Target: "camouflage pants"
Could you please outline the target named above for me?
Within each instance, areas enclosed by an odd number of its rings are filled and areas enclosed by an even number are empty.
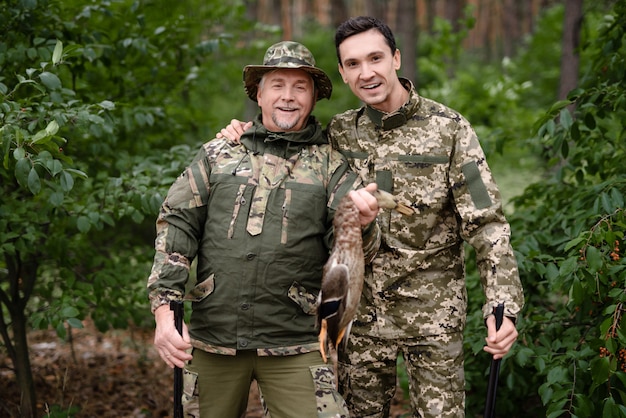
[[[214,354],[194,349],[193,354],[194,358],[184,371],[183,407],[185,417],[194,418],[212,418],[237,418],[245,414],[250,385],[253,379],[257,380],[263,403],[266,418],[291,418],[295,417],[322,418],[347,418],[348,414],[346,404],[337,391],[332,367],[323,363],[319,352],[315,352],[288,356],[258,356],[254,351],[246,352],[239,352],[234,356]]]
[[[464,370],[462,345],[463,339],[462,333],[453,333],[419,339],[387,339],[373,338],[354,334],[350,335],[348,347],[339,354],[339,389],[347,403],[351,417],[368,418],[389,418],[390,406],[396,391],[397,356],[401,353],[405,361],[409,383],[410,399],[414,417],[428,418],[433,417],[464,417]]]

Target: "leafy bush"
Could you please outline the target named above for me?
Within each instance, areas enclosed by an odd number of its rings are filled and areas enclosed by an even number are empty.
[[[549,167],[544,179],[531,185],[513,201],[516,210],[509,218],[526,293],[526,307],[519,323],[520,339],[511,355],[503,364],[504,382],[499,393],[498,413],[510,416],[544,416],[617,417],[626,415],[626,335],[623,330],[626,281],[626,265],[624,258],[626,175],[623,121],[626,117],[626,92],[623,81],[626,77],[625,17],[626,2],[615,2],[613,13],[600,19],[597,38],[586,43],[584,52],[590,59],[579,88],[572,92],[568,100],[555,103],[535,125],[536,141],[542,148]],[[468,384],[481,400],[484,376],[476,366],[477,361],[470,356],[468,360]],[[477,354],[482,344],[469,333],[466,344]]]

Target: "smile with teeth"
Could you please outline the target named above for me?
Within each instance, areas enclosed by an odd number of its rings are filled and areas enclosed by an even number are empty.
[[[363,85],[362,88],[367,89],[374,89],[380,86],[382,84],[380,83],[377,83],[373,84]]]

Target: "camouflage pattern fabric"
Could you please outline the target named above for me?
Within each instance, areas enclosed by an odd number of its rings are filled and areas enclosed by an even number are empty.
[[[349,164],[367,182],[376,181],[380,188],[391,192],[413,207],[418,216],[407,218],[386,209],[378,218],[383,240],[381,247],[366,275],[366,289],[356,325],[369,333],[389,338],[432,335],[463,330],[465,325],[466,303],[463,242],[468,242],[476,251],[477,263],[486,297],[483,313],[486,318],[500,302],[505,302],[505,315],[515,318],[523,306],[523,292],[513,251],[510,245],[510,227],[503,214],[500,195],[475,133],[467,120],[449,108],[419,96],[407,79],[403,81],[410,90],[410,99],[398,112],[406,117],[406,124],[387,130],[375,125],[363,109],[349,111],[334,117],[329,126],[329,133],[332,144],[348,157]]]
[[[200,416],[199,397],[197,383],[197,374],[185,368],[183,370],[183,393],[182,398],[183,416],[187,418],[199,418]]]
[[[409,394],[415,417],[430,418],[460,418],[464,416],[464,378],[462,345],[463,337],[461,333],[450,333],[432,337],[389,340],[351,335],[346,349],[339,352],[339,370],[340,392],[346,400],[351,416],[365,418],[378,418],[389,417],[390,408],[396,392],[398,352],[402,354],[409,379]]]
[[[330,98],[332,91],[332,82],[322,69],[315,67],[315,60],[313,54],[303,45],[299,43],[291,41],[281,41],[269,47],[264,57],[263,65],[249,65],[244,68],[243,75],[244,88],[250,99],[256,102],[257,91],[259,83],[263,75],[270,71],[278,69],[299,69],[308,72],[311,76],[315,84],[317,95],[317,100],[326,98]]]
[[[243,136],[239,145],[216,139],[204,144],[194,160],[170,188],[157,221],[156,253],[148,284],[152,311],[171,300],[192,300],[190,331],[193,346],[208,352],[233,355],[239,350],[254,350],[264,356],[287,355],[318,350],[314,306],[321,284],[322,268],[327,258],[332,237],[332,217],[341,198],[351,190],[362,186],[359,177],[350,170],[344,156],[331,148],[318,122],[312,116],[307,126],[299,132],[275,133],[267,131],[258,117],[253,128]],[[380,241],[380,229],[375,224],[364,230],[364,246],[370,257],[374,254]],[[197,283],[193,286],[187,283],[193,258],[197,258]]]
[[[330,366],[322,365],[317,366],[311,366],[310,368],[316,388],[316,397],[318,413],[318,418],[347,418],[349,414],[347,406],[344,400],[337,390],[335,375]]]
[[[464,266],[464,242],[475,248],[477,264],[486,299],[482,312],[485,319],[499,302],[505,303],[505,315],[515,318],[523,307],[524,299],[516,261],[510,242],[510,228],[502,212],[501,198],[476,135],[469,122],[458,113],[439,103],[419,96],[408,79],[400,79],[409,94],[409,101],[393,114],[384,114],[368,107],[348,111],[333,118],[328,131],[331,144],[348,158],[351,167],[366,182],[376,181],[381,189],[391,192],[410,204],[416,212],[416,216],[405,218],[391,211],[384,211],[379,217],[382,239],[381,249],[366,270],[365,284],[358,314],[351,331],[351,338],[369,337],[382,339],[386,342],[376,346],[354,345],[355,355],[383,356],[394,339],[441,338],[447,334],[463,333],[466,320],[467,301]],[[350,382],[352,393],[365,389],[354,386],[363,382]],[[363,402],[384,402],[362,398]],[[389,382],[389,390],[393,390],[395,382]]]

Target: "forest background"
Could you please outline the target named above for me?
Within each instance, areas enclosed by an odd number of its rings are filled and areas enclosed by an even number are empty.
[[[626,417],[626,356],[624,243],[626,178],[625,1],[403,0],[260,0],[256,1],[188,0],[184,2],[157,0],[6,0],[0,3],[0,286],[0,353],[10,359],[0,373],[0,387],[15,381],[21,398],[0,406],[0,414],[11,416],[81,416],[82,404],[37,400],[29,338],[36,330],[52,330],[71,346],[72,334],[89,322],[104,336],[129,327],[150,332],[154,324],[147,303],[145,285],[153,255],[154,221],[167,188],[203,143],[234,117],[248,120],[256,110],[243,93],[241,75],[243,65],[260,62],[267,46],[284,38],[304,42],[334,81],[333,99],[320,102],[314,111],[323,124],[334,114],[360,105],[338,76],[333,39],[334,27],[347,16],[369,14],[384,18],[396,32],[403,57],[402,74],[413,79],[420,93],[461,111],[477,131],[504,196],[527,302],[519,322],[520,340],[502,364],[497,416],[522,417]],[[465,338],[467,417],[481,417],[486,392],[488,359],[482,351],[485,333],[480,311],[483,300],[480,281],[468,249],[468,288],[470,307]]]

